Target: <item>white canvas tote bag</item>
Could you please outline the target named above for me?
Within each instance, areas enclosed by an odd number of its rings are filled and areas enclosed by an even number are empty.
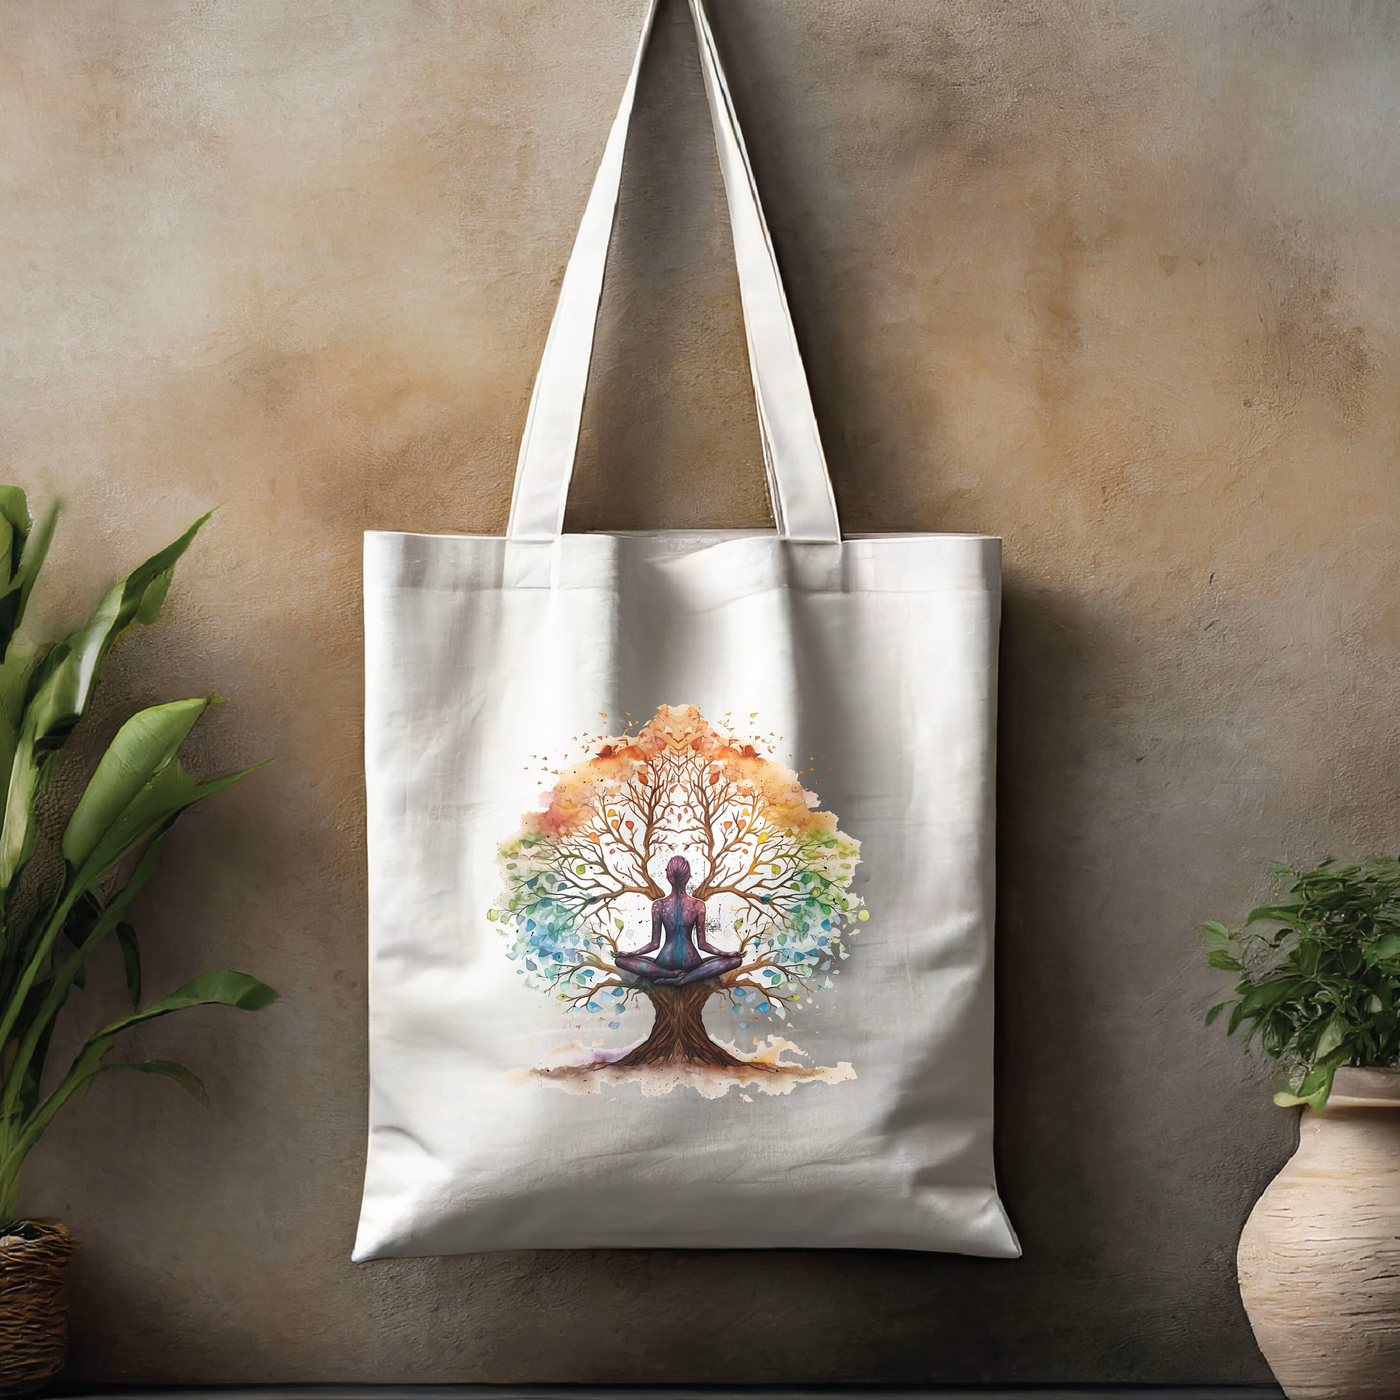
[[[1019,1250],[996,1193],[992,1155],[993,730],[999,598],[999,541],[951,534],[842,537],[802,363],[735,113],[700,0],[691,0],[729,209],[775,530],[565,535],[562,527],[631,109],[655,0],[564,278],[530,407],[506,538],[370,532],[365,539],[366,753],[370,879],[370,1145],[356,1258],[544,1247],[891,1247],[1013,1257]]]

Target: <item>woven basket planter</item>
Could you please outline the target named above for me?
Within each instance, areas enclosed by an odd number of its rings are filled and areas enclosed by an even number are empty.
[[[0,1236],[0,1395],[18,1395],[38,1389],[57,1374],[64,1364],[67,1340],[67,1271],[73,1240],[62,1225],[50,1222],[25,1222],[24,1233]]]

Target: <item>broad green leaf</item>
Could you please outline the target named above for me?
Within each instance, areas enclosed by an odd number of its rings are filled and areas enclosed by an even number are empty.
[[[1350,1027],[1340,1012],[1335,1012],[1328,1021],[1319,1038],[1314,1052],[1317,1057],[1326,1057],[1341,1046]]]
[[[250,975],[231,971],[213,971],[198,976],[174,992],[143,1009],[110,1023],[89,1040],[89,1045],[105,1040],[110,1040],[132,1026],[190,1007],[205,1005],[222,1005],[245,1010],[259,1010],[277,1000],[277,992]]]
[[[196,701],[155,708],[132,718],[115,739],[73,815],[62,845],[72,887],[84,888],[101,879],[130,852],[146,842],[160,837],[187,807],[232,785],[264,764],[200,783],[179,764],[172,749],[188,730],[192,705],[195,718],[207,702]],[[137,723],[154,714],[153,724]],[[150,776],[138,786],[144,773]]]
[[[1294,978],[1275,982],[1269,982],[1250,986],[1241,991],[1241,1005],[1245,1008],[1247,1013],[1256,1013],[1267,1009],[1295,995],[1298,990],[1298,983]]]
[[[1273,1101],[1279,1106],[1288,1107],[1304,1105],[1320,1110],[1325,1107],[1331,1092],[1336,1071],[1346,1060],[1346,1052],[1339,1050],[1320,1060],[1302,1079],[1295,1090],[1276,1093]]]
[[[24,537],[28,534],[32,524],[25,491],[14,485],[0,485],[0,540],[4,540],[0,552],[0,567],[6,567],[5,578],[11,577],[17,565]]]
[[[204,515],[170,545],[151,557],[110,590],[92,616],[63,642],[47,653],[34,675],[32,691],[17,737],[0,830],[0,891],[8,890],[33,852],[38,833],[33,801],[53,755],[61,748],[88,704],[97,675],[112,646],[136,619],[154,620],[169,581],[167,576],[208,517]],[[146,601],[150,592],[155,606]]]
[[[18,641],[11,644],[0,666],[0,793],[6,793],[23,717],[25,702],[33,675],[47,654],[48,648],[38,648]]]
[[[1209,1025],[1213,1023],[1224,1009],[1233,1003],[1230,1001],[1223,1001],[1212,1006],[1207,1012],[1205,1018],[1205,1024]]]
[[[70,869],[80,869],[115,828],[126,829],[124,819],[148,787],[167,769],[187,736],[210,702],[206,697],[159,705],[140,711],[123,725],[105,752],[69,820],[62,839],[62,853]]]
[[[1371,965],[1400,958],[1400,933],[1389,933],[1375,940],[1364,951],[1365,961]]]
[[[1259,906],[1249,912],[1245,922],[1247,926],[1259,922],[1271,922],[1291,925],[1297,916],[1297,906],[1288,904]]]
[[[0,532],[0,566],[5,566],[5,576],[0,591],[0,662],[7,658],[9,648],[23,620],[29,598],[50,546],[57,518],[57,506],[51,506],[34,530],[30,529],[28,511],[22,492],[12,487],[3,489],[8,499],[0,505],[0,518],[4,519]],[[13,501],[12,495],[18,495],[18,503]]]
[[[1218,970],[1233,972],[1243,971],[1243,966],[1238,959],[1226,950],[1217,948],[1209,951],[1206,955],[1207,965]]]
[[[193,1006],[222,1005],[249,1010],[259,1010],[275,1000],[277,993],[253,977],[236,972],[216,971],[201,975],[148,1007],[112,1022],[87,1040],[74,1061],[68,1073],[38,1109],[27,1118],[21,1132],[0,1161],[0,1180],[11,1174],[66,1101],[84,1092],[91,1080],[113,1062],[104,1059],[121,1033],[133,1026]]]
[[[173,577],[174,569],[173,564],[153,578],[143,593],[136,614],[136,620],[144,625],[151,625],[158,620]]]
[[[17,628],[18,591],[11,597],[11,586],[17,573],[32,523],[25,493],[16,486],[0,486],[0,656]]]
[[[95,1074],[113,1070],[126,1070],[163,1076],[174,1080],[202,1105],[208,1107],[209,1101],[204,1084],[192,1071],[177,1062],[166,1060],[156,1060],[129,1062],[125,1061],[103,1060],[97,1065]]]

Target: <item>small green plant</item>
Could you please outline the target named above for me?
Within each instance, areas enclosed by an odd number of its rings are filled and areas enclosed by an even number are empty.
[[[255,1010],[275,1000],[275,991],[245,973],[207,972],[170,994],[106,1025],[85,1041],[66,1073],[48,1085],[44,1071],[51,1035],[73,988],[83,988],[88,962],[109,937],[119,946],[132,1007],[141,1004],[141,969],[137,935],[125,916],[157,865],[160,839],[182,811],[245,776],[247,770],[200,784],[181,767],[176,752],[215,696],[182,700],[142,710],[121,725],[66,820],[40,798],[59,768],[65,743],[88,707],[99,672],[112,647],[131,626],[156,621],[178,561],[208,516],[111,588],[90,618],[62,641],[38,644],[19,630],[52,536],[56,510],[34,525],[23,490],[0,485],[0,784],[5,792],[0,827],[0,1225],[13,1225],[22,1166],[28,1153],[60,1109],[106,1070],[122,1069],[167,1076],[203,1100],[203,1085],[186,1067],[171,1061],[111,1058],[121,1033],[143,1022],[192,1006],[215,1004]]]
[[[1207,1024],[1229,1009],[1228,1034],[1247,1024],[1247,1045],[1256,1035],[1265,1052],[1288,1067],[1288,1090],[1274,1096],[1279,1105],[1325,1107],[1339,1066],[1394,1067],[1400,1063],[1400,860],[1389,858],[1343,865],[1329,858],[1307,871],[1287,865],[1270,866],[1271,873],[1290,884],[1277,902],[1251,910],[1242,928],[1233,931],[1217,921],[1203,924],[1208,943],[1207,961],[1212,968],[1238,974],[1234,997],[1209,1008]]]

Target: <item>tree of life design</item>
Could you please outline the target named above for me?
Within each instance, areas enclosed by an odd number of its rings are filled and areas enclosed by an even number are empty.
[[[594,1049],[582,1063],[562,1067],[574,1077],[606,1070],[614,1080],[632,1071],[679,1071],[698,1087],[706,1075],[759,1083],[762,1077],[852,1078],[849,1064],[839,1072],[783,1062],[778,1051],[796,1046],[775,1036],[753,1056],[715,1039],[704,1024],[707,1005],[733,1016],[738,1029],[776,1025],[832,993],[852,935],[869,914],[850,886],[859,862],[859,842],[842,832],[793,770],[759,752],[755,744],[711,726],[694,706],[664,706],[637,732],[607,739],[588,757],[563,769],[555,785],[498,851],[505,888],[488,917],[500,923],[525,985],[553,999],[573,1018],[595,1015],[615,1030],[630,1012],[649,1006],[653,1019],[646,1038],[623,1052]]]

